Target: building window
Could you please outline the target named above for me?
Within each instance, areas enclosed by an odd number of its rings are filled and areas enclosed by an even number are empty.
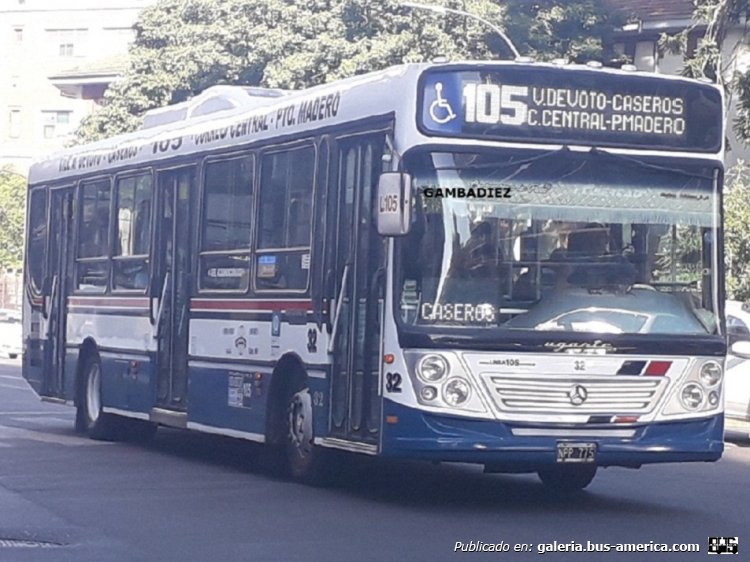
[[[54,55],[63,57],[83,56],[83,44],[86,38],[87,33],[87,29],[46,29],[51,52]]]
[[[43,135],[45,139],[50,139],[65,136],[70,133],[70,119],[71,111],[42,111],[43,121]]]
[[[21,135],[21,109],[9,109],[8,120],[8,136],[11,138],[19,138]]]
[[[14,39],[16,43],[22,43],[23,41],[23,27],[21,26],[15,26],[13,29],[13,33]]]

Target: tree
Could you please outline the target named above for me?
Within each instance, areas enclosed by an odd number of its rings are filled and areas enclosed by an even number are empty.
[[[750,237],[747,232],[750,221],[750,208],[747,203],[750,199],[750,168],[742,161],[738,161],[736,165],[726,173],[726,191],[724,203],[725,250],[727,273],[727,293],[729,298],[745,301],[750,299]]]
[[[736,99],[736,115],[733,125],[734,135],[745,144],[750,144],[750,69],[731,71],[735,67],[733,59],[736,55],[738,45],[727,45],[727,38],[732,27],[747,21],[750,14],[750,0],[694,0],[693,25],[679,33],[673,35],[663,34],[659,42],[662,49],[677,53],[687,54],[683,74],[693,78],[708,78],[724,86],[728,100]],[[694,51],[689,54],[687,48],[689,36],[705,25],[705,31],[698,40]],[[724,56],[729,51],[730,57]]]
[[[693,26],[673,36],[663,35],[660,41],[661,47],[676,52],[686,53],[688,36],[705,25],[705,31],[698,41],[694,52],[687,56],[683,74],[694,78],[707,77],[723,86],[731,103],[735,104],[735,118],[733,124],[733,131],[737,139],[746,145],[750,144],[750,69],[730,70],[737,68],[732,59],[737,53],[737,45],[727,43],[731,28],[747,21],[750,14],[750,0],[694,0]],[[741,160],[725,174],[726,194],[724,204],[725,249],[727,272],[727,292],[730,297],[739,300],[750,300],[750,210],[747,205],[750,200],[750,168]]]
[[[510,35],[522,53],[538,60],[550,60],[562,57],[576,62],[599,61],[606,63],[618,63],[625,62],[611,48],[614,42],[612,36],[615,29],[621,27],[625,18],[621,13],[611,13],[611,3],[600,0],[575,0],[571,1],[557,0],[509,0],[500,4],[507,6],[506,22]]]
[[[293,89],[306,87],[405,62],[426,61],[442,54],[452,59],[509,57],[509,50],[491,28],[457,15],[441,16],[421,10],[406,9],[398,0],[163,0],[142,12],[136,26],[136,39],[130,53],[130,65],[123,78],[106,92],[102,109],[85,119],[77,133],[78,142],[89,141],[137,129],[146,110],[186,100],[215,84],[240,84]],[[611,58],[604,46],[613,26],[602,0],[507,0],[433,0],[434,4],[468,11],[505,28],[523,53],[542,59],[565,57],[576,60]]]
[[[0,269],[11,268],[16,269],[22,267],[23,257],[23,250],[25,211],[26,180],[23,176],[13,171],[10,166],[0,168]]]

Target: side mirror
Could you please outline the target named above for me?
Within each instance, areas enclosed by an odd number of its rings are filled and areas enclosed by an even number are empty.
[[[411,175],[400,172],[384,172],[379,179],[377,197],[377,225],[378,233],[384,236],[402,236],[409,233],[411,226],[411,210],[412,206],[411,195]]]
[[[730,346],[730,352],[731,354],[744,359],[750,359],[750,341],[746,340],[740,340],[742,341],[737,341]]]

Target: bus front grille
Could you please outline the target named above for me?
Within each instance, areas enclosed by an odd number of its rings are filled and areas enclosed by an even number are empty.
[[[666,378],[644,377],[564,377],[557,376],[539,377],[496,375],[487,374],[483,378],[497,409],[506,413],[550,413],[573,414],[577,413],[596,414],[644,414],[651,411],[667,386]]]

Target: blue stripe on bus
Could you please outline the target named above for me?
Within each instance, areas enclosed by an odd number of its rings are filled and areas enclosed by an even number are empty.
[[[636,434],[632,437],[535,437],[513,435],[512,430],[523,425],[503,423],[495,420],[480,420],[424,412],[384,399],[384,416],[396,416],[399,423],[383,425],[382,449],[383,455],[445,461],[501,464],[521,470],[533,469],[556,463],[556,444],[561,441],[594,442],[598,445],[596,463],[602,466],[637,466],[648,463],[702,461],[714,461],[719,459],[723,450],[723,416],[719,414],[708,418],[670,422],[654,422],[647,425],[635,426]],[[611,429],[623,429],[613,425]],[[541,429],[538,423],[534,429]]]
[[[190,367],[189,375],[188,421],[216,427],[266,435],[267,401],[272,380],[271,373],[263,372],[262,383],[259,389],[255,384],[253,373],[246,370],[246,362],[243,371],[234,371],[225,367]],[[328,435],[328,392],[327,388],[328,380],[308,377],[311,393],[320,393],[321,402],[319,406],[314,406],[315,435],[319,437]],[[230,375],[253,385],[250,397],[243,397],[243,406],[230,406]],[[235,394],[231,399],[239,401],[239,397]]]
[[[150,361],[139,361],[137,369],[131,368],[131,361],[127,359],[121,359],[101,354],[102,380],[102,405],[135,412],[148,413],[154,404],[156,389],[156,370]]]

